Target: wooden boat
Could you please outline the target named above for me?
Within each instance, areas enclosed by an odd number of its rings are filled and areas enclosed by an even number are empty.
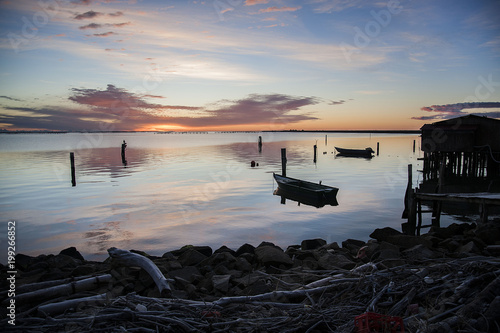
[[[350,149],[335,147],[335,148],[339,154],[343,156],[362,157],[371,157],[374,152],[372,148],[370,147],[363,149]]]
[[[311,198],[310,196],[299,193],[293,193],[282,190],[280,187],[277,187],[273,194],[281,197],[281,204],[286,204],[287,199],[298,203],[299,206],[302,205],[312,206],[318,208],[324,207],[325,205],[338,206],[337,198],[335,197],[328,199],[322,199],[324,198],[319,199]]]
[[[279,175],[273,173],[274,178],[276,181],[280,190],[285,194],[296,197],[298,196],[302,197],[303,201],[307,200],[320,203],[336,202],[336,196],[339,189],[338,188],[302,180],[292,178]]]

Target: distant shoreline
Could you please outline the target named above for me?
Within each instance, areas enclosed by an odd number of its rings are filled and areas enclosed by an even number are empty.
[[[282,130],[278,131],[268,130],[262,131],[0,131],[0,134],[70,134],[101,133],[148,133],[171,134],[200,134],[207,133],[205,134],[214,133],[360,133],[391,134],[420,134],[421,130]]]

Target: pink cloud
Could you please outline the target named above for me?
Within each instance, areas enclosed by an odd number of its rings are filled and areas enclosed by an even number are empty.
[[[74,18],[78,20],[88,19],[93,18],[104,15],[104,14],[100,12],[96,12],[92,10],[91,11],[85,12],[86,13],[76,15]]]
[[[428,116],[412,117],[412,119],[421,120],[449,119],[458,116],[470,114],[470,113],[463,110],[478,109],[489,109],[494,108],[500,110],[500,102],[467,102],[465,103],[459,103],[440,105],[435,105],[422,107],[421,110],[427,112],[434,112],[437,114]],[[473,112],[472,114],[491,117],[496,118],[500,117],[500,112],[496,111],[490,111],[486,112]]]
[[[26,128],[56,130],[111,130],[103,128],[104,124],[112,124],[112,130],[131,130],[152,127],[159,125],[176,125],[195,128],[200,127],[279,123],[286,124],[295,123],[305,120],[314,120],[319,119],[309,113],[302,110],[303,107],[314,105],[321,102],[320,98],[312,97],[295,96],[280,94],[251,94],[244,98],[236,100],[221,100],[203,107],[179,105],[166,105],[147,102],[147,98],[163,99],[163,96],[147,94],[142,95],[130,92],[110,84],[104,89],[72,88],[69,100],[80,105],[79,109],[55,107],[35,108],[25,108],[3,107],[6,109],[15,110],[24,115],[18,116],[0,115],[0,122],[7,124],[14,128]],[[169,110],[175,110],[175,116],[170,114]]]
[[[302,8],[300,7],[302,6],[292,7],[283,6],[285,7],[278,7],[274,6],[272,7],[267,7],[269,8],[259,10],[259,13],[279,12],[292,11],[296,11]]]
[[[245,2],[245,6],[250,6],[262,4],[266,4],[269,3],[269,0],[246,0]]]

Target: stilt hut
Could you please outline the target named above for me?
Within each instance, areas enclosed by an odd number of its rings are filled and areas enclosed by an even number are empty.
[[[468,115],[421,126],[421,146],[424,153],[424,160],[423,167],[424,181],[437,178],[442,164],[446,176],[469,177],[500,177],[500,120],[476,115]]]

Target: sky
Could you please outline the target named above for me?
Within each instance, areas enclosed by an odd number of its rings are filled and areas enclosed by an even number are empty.
[[[210,0],[204,1],[128,0],[0,0],[0,130],[116,131],[125,130],[149,131],[330,130],[416,130],[424,124],[469,114],[500,118],[500,0],[403,0],[375,1],[353,0]]]

